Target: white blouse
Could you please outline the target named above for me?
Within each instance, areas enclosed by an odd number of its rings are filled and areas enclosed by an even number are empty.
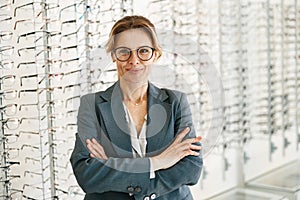
[[[130,132],[131,143],[133,155],[134,158],[141,157],[145,157],[146,153],[147,142],[146,137],[146,133],[147,125],[146,127],[147,121],[147,115],[145,115],[145,119],[141,129],[139,137],[138,136],[137,130],[135,124],[135,123],[129,111],[124,102],[123,103],[124,108],[126,115],[126,120],[128,124]],[[155,174],[153,170],[152,171],[152,166],[150,166],[150,179],[155,178]]]

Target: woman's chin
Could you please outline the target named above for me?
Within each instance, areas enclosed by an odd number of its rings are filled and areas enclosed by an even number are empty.
[[[146,76],[140,75],[136,76],[138,75],[133,76],[135,75],[131,75],[127,74],[127,75],[121,77],[121,79],[122,79],[128,83],[135,84],[143,83],[141,84],[143,84],[148,81],[148,77]]]

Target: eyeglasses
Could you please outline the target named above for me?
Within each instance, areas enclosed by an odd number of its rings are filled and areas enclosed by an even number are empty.
[[[17,110],[17,104],[9,104],[7,105],[6,105],[2,107],[0,107],[0,111],[7,115],[7,116],[11,116],[16,114]]]
[[[20,178],[22,177],[19,175],[10,175],[6,178],[0,178],[0,182],[6,184],[10,184],[10,183],[13,179]]]
[[[26,40],[31,36],[35,39],[31,41],[36,44],[39,39],[43,39],[44,36],[50,37],[62,34],[60,32],[56,32],[40,31],[32,31],[34,32],[30,32],[19,35],[17,39],[17,43],[20,43],[20,39],[24,37],[25,39],[26,37]],[[37,37],[37,35],[41,34],[40,35],[42,36]]]
[[[3,124],[10,130],[15,130],[19,128],[20,124],[23,124],[21,123],[25,120],[28,120],[30,122],[32,120],[39,120],[39,118],[31,117],[24,117],[20,119],[16,118],[8,118],[0,121],[2,121],[2,126]]]
[[[7,76],[0,77],[0,83],[4,85],[5,86],[12,86],[15,82],[16,76],[14,75],[5,75]]]
[[[18,148],[7,148],[2,154],[2,156],[4,156],[8,159],[14,159],[18,157],[19,157],[19,153],[20,149]]]
[[[6,22],[8,25],[12,19],[12,17],[8,15],[4,14],[0,14],[0,25],[2,21],[3,22]]]
[[[9,59],[5,59],[5,60],[0,61],[0,68],[7,69],[8,69],[8,70],[13,68],[14,66],[14,62],[13,61]]]
[[[151,59],[153,55],[155,48],[154,48],[147,46],[143,46],[136,49],[132,49],[125,47],[119,47],[113,50],[113,52],[117,60],[121,62],[124,62],[130,59],[133,50],[136,50],[137,55],[139,59],[143,61],[147,61]]]
[[[11,189],[10,190],[10,194],[6,195],[1,195],[0,197],[2,197],[6,199],[23,199],[21,198],[26,196],[23,196],[23,190]]]
[[[59,5],[51,3],[37,2],[31,2],[29,3],[15,7],[14,12],[14,17],[18,16],[17,15],[17,11],[19,10],[19,11],[23,9],[23,11],[22,13],[30,14],[31,11],[33,11],[33,13],[32,13],[34,17],[39,17],[41,15],[42,11],[43,8],[48,10],[51,9],[57,9],[56,13],[57,12],[58,14],[58,11]],[[37,13],[34,12],[38,11]],[[28,12],[29,10],[30,12]]]
[[[5,56],[11,56],[14,52],[14,47],[12,46],[3,46],[1,47],[0,48],[0,54],[1,54]]]
[[[11,39],[13,34],[11,31],[1,31],[0,34],[0,39],[4,41],[7,41]]]
[[[42,30],[45,24],[45,22],[44,21],[40,22],[33,20],[35,19],[30,18],[28,19],[24,19],[16,20],[14,24],[14,30],[31,30],[38,26],[39,24],[39,30]],[[21,29],[20,27],[21,25]]]
[[[7,0],[6,1],[2,6],[1,4],[0,9],[4,11],[4,10],[11,11],[11,8],[14,3],[14,0],[13,0],[10,2]]]
[[[17,96],[17,90],[6,90],[8,91],[4,91],[0,92],[0,97],[2,100],[2,97],[7,100],[12,100],[16,98]]]
[[[20,164],[20,162],[18,161],[6,161],[5,163],[1,163],[0,168],[2,172],[11,173],[13,167],[14,169],[14,166],[19,166]]]

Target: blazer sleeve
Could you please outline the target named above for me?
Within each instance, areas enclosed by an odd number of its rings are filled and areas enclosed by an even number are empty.
[[[155,172],[155,179],[151,179],[151,186],[147,192],[148,193],[155,193],[157,197],[162,196],[174,190],[179,188],[184,185],[193,185],[197,183],[199,179],[201,172],[203,163],[201,151],[200,152],[200,156],[196,157],[197,156],[188,156],[179,161],[178,163],[171,167],[163,170],[159,170]],[[192,121],[192,116],[190,111],[190,107],[185,94],[182,93],[180,100],[179,107],[176,113],[176,118],[174,130],[176,135],[182,130],[186,127],[189,126],[191,130],[187,137],[191,138],[196,136]],[[202,145],[199,142],[198,145]]]
[[[149,187],[150,183],[149,175],[150,167],[150,162],[149,158],[117,158],[111,157],[107,160],[92,158],[89,157],[89,152],[85,143],[85,139],[94,137],[97,138],[98,131],[96,116],[94,106],[94,95],[86,95],[81,98],[77,121],[78,129],[76,136],[75,146],[70,159],[73,170],[78,183],[86,193],[101,193],[111,191],[138,194],[144,193],[142,189]],[[139,172],[135,172],[129,167],[140,168]]]

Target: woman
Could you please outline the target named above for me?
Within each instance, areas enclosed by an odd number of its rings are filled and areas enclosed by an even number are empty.
[[[202,166],[200,138],[196,136],[192,123],[192,119],[186,95],[177,91],[158,88],[147,80],[153,63],[157,61],[162,52],[159,46],[154,26],[149,20],[141,16],[127,16],[116,22],[111,31],[106,47],[117,67],[118,81],[107,90],[82,96],[78,116],[78,131],[74,150],[70,158],[74,173],[79,184],[86,193],[85,199],[110,200],[136,199],[181,200],[189,200],[193,198],[187,185],[196,184],[199,178]]]

